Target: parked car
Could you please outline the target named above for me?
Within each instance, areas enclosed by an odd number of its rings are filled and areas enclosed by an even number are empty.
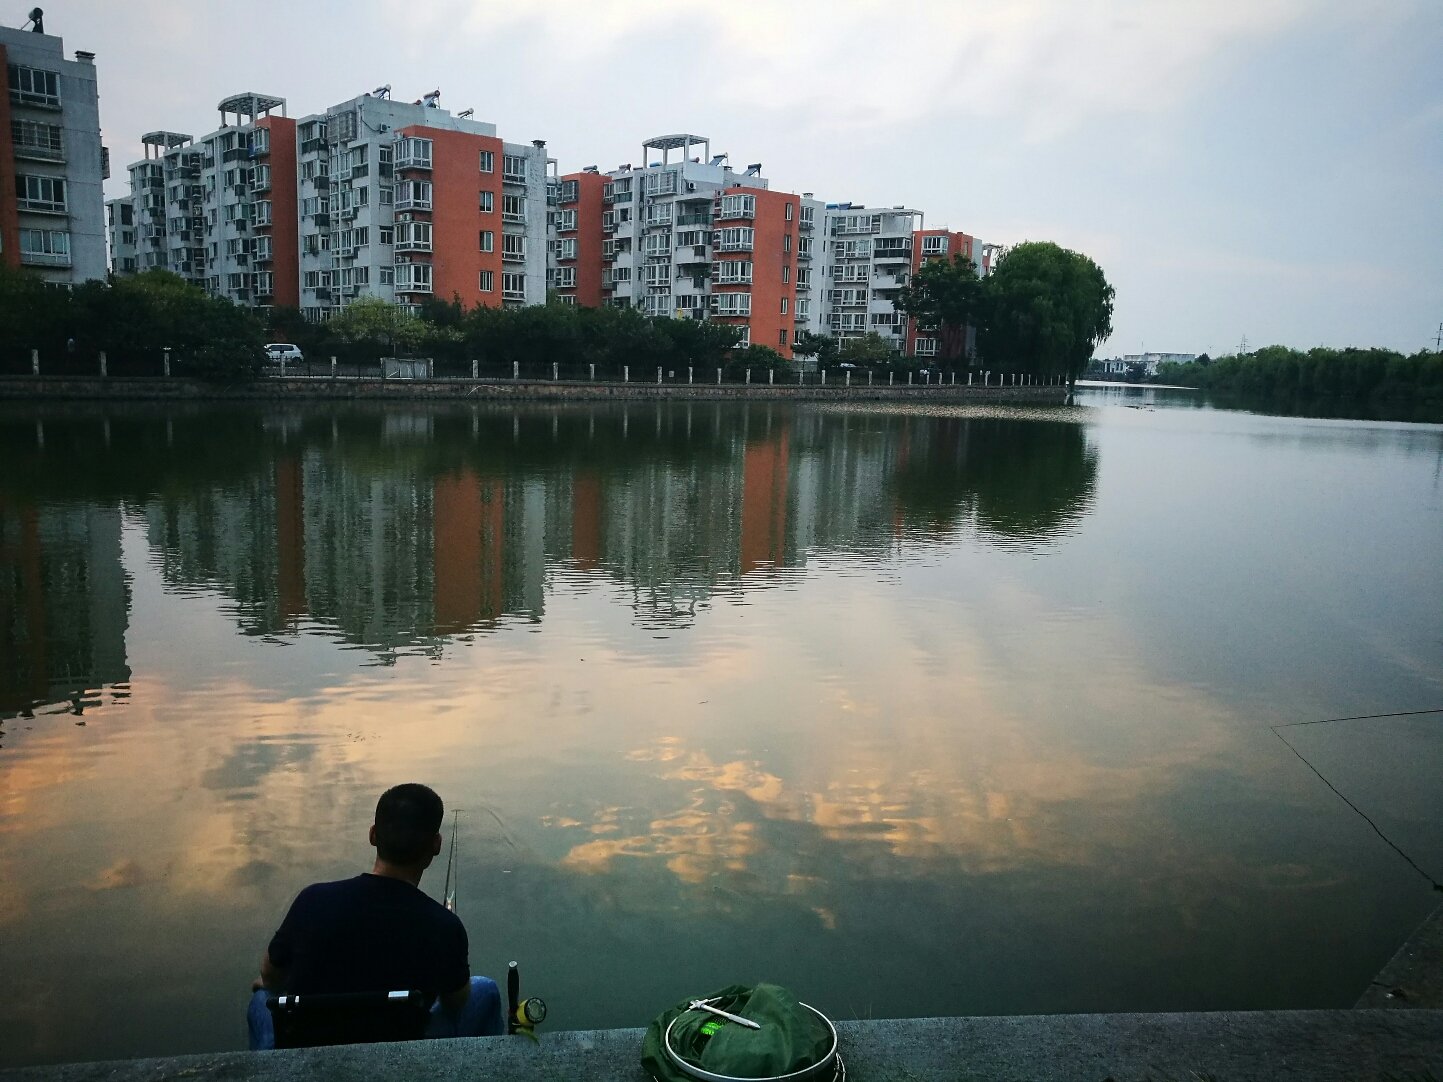
[[[270,343],[265,346],[268,361],[273,364],[292,364],[302,362],[304,358],[301,350],[298,346],[288,343]]]

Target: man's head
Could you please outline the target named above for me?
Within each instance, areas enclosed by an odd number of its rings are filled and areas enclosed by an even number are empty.
[[[427,866],[440,850],[441,844],[440,828],[444,817],[444,805],[438,794],[427,786],[415,782],[394,786],[381,795],[376,808],[374,825],[371,829],[370,838],[380,860],[390,864]]]

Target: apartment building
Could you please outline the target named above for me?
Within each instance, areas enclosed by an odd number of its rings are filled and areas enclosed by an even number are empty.
[[[545,296],[547,159],[543,142],[522,146],[500,141],[493,126],[440,110],[436,93],[412,103],[394,101],[387,86],[298,120],[288,117],[286,99],[249,91],[220,101],[221,127],[198,141],[183,133],[156,130],[141,138],[146,156],[129,167],[131,195],[108,206],[115,273],[165,268],[241,305],[299,307],[309,319],[320,321],[359,296],[374,296],[416,307],[429,295],[486,305],[542,303]]]
[[[819,328],[842,341],[874,332],[881,335],[895,350],[902,351],[907,345],[908,319],[895,305],[901,289],[908,283],[913,262],[914,235],[921,227],[924,212],[899,206],[875,210],[849,203],[828,203],[825,207],[822,260],[823,284],[820,293]]]
[[[725,154],[711,155],[708,137],[685,133],[655,137],[642,143],[643,166],[627,164],[603,175],[593,168],[559,178],[554,225],[552,284],[563,302],[636,308],[651,316],[716,320],[740,328],[743,344],[764,344],[790,356],[795,330],[799,236],[802,230],[802,199],[770,189],[757,164],[737,173]]]
[[[604,191],[608,181],[592,166],[580,172],[560,176],[554,194],[555,209],[551,216],[551,252],[550,285],[562,303],[598,307],[604,302],[602,247],[606,237],[603,227],[603,216],[605,212]]]
[[[416,307],[428,296],[459,300],[464,307],[539,304],[545,301],[547,273],[547,184],[550,165],[543,140],[524,145],[501,141],[494,125],[453,115],[439,107],[437,94],[412,103],[394,101],[385,87],[300,121],[299,152],[302,309],[309,319],[320,319],[359,296],[375,296]]]
[[[73,60],[65,60],[62,38],[45,33],[37,10],[28,30],[0,27],[0,59],[7,72],[8,94],[0,98],[0,259],[10,266],[31,268],[52,283],[74,283],[106,276],[106,229],[102,184],[109,171],[100,131],[95,54],[77,50]]]

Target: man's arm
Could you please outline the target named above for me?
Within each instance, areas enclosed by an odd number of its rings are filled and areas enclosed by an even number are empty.
[[[452,991],[443,993],[439,996],[442,1010],[454,1019],[461,1011],[466,1004],[470,994],[470,982],[468,978],[467,983]]]
[[[252,983],[252,990],[264,989],[272,991],[278,991],[285,986],[287,973],[284,969],[278,966],[272,961],[269,950],[262,955],[260,966],[260,976]],[[462,1000],[464,1004],[464,995]]]

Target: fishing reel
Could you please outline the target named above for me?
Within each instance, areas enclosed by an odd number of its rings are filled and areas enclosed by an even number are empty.
[[[513,960],[508,964],[507,985],[507,1034],[522,1034],[535,1040],[534,1028],[546,1019],[547,1013],[546,1003],[539,997],[529,997],[524,1000],[520,999],[519,970],[517,962]]]

